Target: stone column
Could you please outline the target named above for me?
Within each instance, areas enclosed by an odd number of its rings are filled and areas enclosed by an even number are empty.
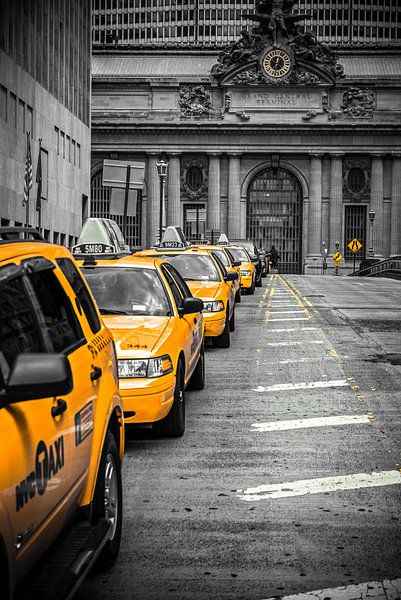
[[[228,177],[228,239],[241,239],[241,193],[240,184],[241,174],[240,169],[241,157],[241,153],[228,153],[229,160]]]
[[[308,252],[305,263],[305,273],[310,274],[321,274],[322,270],[321,240],[322,194],[322,160],[323,154],[310,154],[310,185],[308,215]]]
[[[220,198],[221,192],[220,185],[221,153],[209,153],[208,193],[207,216],[207,229],[219,232],[221,227],[220,218]]]
[[[180,193],[181,179],[180,181],[181,172],[180,153],[171,153],[168,158],[169,164],[168,170],[167,193],[167,226],[171,225],[182,226],[181,209]]]
[[[371,173],[371,203],[370,208],[375,211],[375,217],[373,225],[373,241],[374,257],[378,259],[383,257],[383,233],[384,203],[383,164],[384,153],[382,154],[372,154]],[[371,245],[369,242],[368,247]]]
[[[334,153],[330,155],[331,162],[330,171],[330,225],[329,245],[328,247],[330,256],[336,251],[335,244],[336,241],[340,242],[340,251],[343,250],[342,206],[343,169],[343,158],[344,153]]]
[[[156,236],[158,236],[159,228],[160,193],[160,183],[156,165],[159,158],[159,153],[148,153],[148,169],[147,173],[148,183],[148,235],[147,240],[149,245],[155,244],[156,240]]]
[[[390,256],[401,255],[401,154],[393,153],[392,160],[392,175],[391,198],[391,233]]]

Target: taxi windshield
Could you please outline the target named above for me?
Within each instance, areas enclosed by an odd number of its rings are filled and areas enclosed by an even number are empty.
[[[160,257],[171,263],[185,280],[205,281],[216,282],[221,281],[221,277],[210,255],[200,255],[190,253],[186,254],[165,255]]]
[[[232,256],[233,256],[234,260],[244,262],[249,262],[250,260],[248,256],[245,251],[245,250],[237,248],[229,248],[228,250]]]
[[[138,315],[171,316],[171,309],[168,297],[157,272],[152,269],[126,268],[119,267],[82,267],[82,272],[89,285],[98,305],[101,315]]]
[[[231,265],[227,255],[224,250],[220,249],[215,249],[214,248],[213,253],[215,253],[221,261],[225,267],[230,267]]]

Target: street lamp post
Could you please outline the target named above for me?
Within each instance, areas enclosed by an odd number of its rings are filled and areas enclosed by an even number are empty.
[[[372,208],[369,212],[370,228],[370,243],[368,253],[369,258],[373,258],[374,256],[373,232],[373,228],[375,216],[375,212]]]
[[[165,160],[161,159],[156,164],[158,175],[160,179],[160,195],[159,218],[159,244],[161,243],[163,228],[163,209],[165,194],[165,187],[167,176],[168,164]]]

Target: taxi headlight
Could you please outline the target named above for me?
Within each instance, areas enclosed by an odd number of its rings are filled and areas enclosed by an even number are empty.
[[[251,275],[251,271],[249,270],[242,270],[240,271],[241,275],[242,276],[247,277]]]
[[[211,301],[203,300],[204,308],[204,312],[215,312],[224,311],[224,302],[221,300],[215,301]]]
[[[153,378],[165,375],[173,371],[173,367],[171,359],[169,355],[163,355],[165,356],[147,359],[130,359],[118,360],[118,370],[119,378]]]

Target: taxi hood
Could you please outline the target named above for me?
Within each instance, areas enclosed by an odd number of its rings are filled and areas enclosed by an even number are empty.
[[[117,358],[133,358],[137,357],[146,358],[151,356],[170,321],[171,317],[165,316],[128,316],[103,315],[101,316],[112,333],[116,348]]]
[[[217,297],[221,292],[222,286],[222,282],[199,281],[195,281],[187,280],[186,282],[190,290],[194,297],[202,299],[213,299]]]

